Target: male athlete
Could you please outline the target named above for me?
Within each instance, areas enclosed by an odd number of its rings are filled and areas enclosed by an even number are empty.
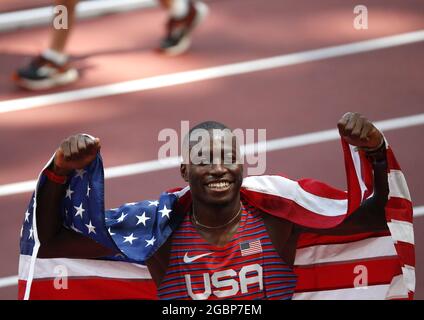
[[[292,268],[294,262],[298,237],[303,232],[312,231],[320,234],[341,235],[359,232],[386,230],[385,207],[388,197],[386,150],[383,135],[369,120],[357,113],[346,113],[338,123],[339,134],[351,145],[364,149],[373,168],[374,178],[373,195],[363,202],[356,211],[334,228],[312,230],[286,219],[267,214],[250,204],[242,193],[243,165],[239,163],[237,144],[224,125],[214,122],[205,122],[191,129],[189,136],[189,148],[194,148],[190,136],[198,129],[206,130],[212,139],[202,145],[202,152],[188,152],[180,170],[182,178],[189,184],[192,201],[188,209],[180,211],[180,220],[169,238],[147,259],[146,264],[158,289],[158,297],[162,299],[292,299],[297,278]],[[70,258],[90,258],[110,256],[118,252],[70,229],[64,228],[60,212],[66,189],[66,179],[74,170],[86,167],[95,159],[100,148],[99,140],[80,134],[65,139],[56,152],[53,161],[45,172],[48,178],[45,184],[38,190],[37,205],[37,230],[40,243],[39,258],[65,257]],[[137,239],[132,233],[125,241],[127,245]],[[145,246],[154,245],[153,237]],[[227,134],[231,139],[222,139]],[[169,212],[162,212],[162,218]]]
[[[69,64],[69,58],[65,50],[66,43],[73,28],[78,0],[55,0],[55,6],[61,5],[67,8],[68,25],[68,29],[55,29],[52,24],[51,37],[51,41],[49,47],[27,65],[19,69],[14,75],[14,81],[19,86],[29,90],[43,90],[71,83],[77,80],[79,77],[77,70]],[[166,36],[161,40],[158,51],[168,55],[176,55],[184,53],[190,47],[190,37],[191,33],[196,26],[203,21],[208,12],[208,7],[203,2],[195,0],[160,0],[161,5],[167,10],[169,15],[166,27]]]

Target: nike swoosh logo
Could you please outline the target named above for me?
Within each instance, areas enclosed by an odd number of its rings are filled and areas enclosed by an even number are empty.
[[[198,260],[198,259],[208,255],[212,254],[212,252],[202,254],[191,257],[188,256],[188,252],[186,252],[183,259],[184,263],[190,263],[196,260]]]

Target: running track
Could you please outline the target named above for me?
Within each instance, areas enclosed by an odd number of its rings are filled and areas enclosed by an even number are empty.
[[[375,121],[413,116],[396,129],[388,129],[385,134],[396,153],[407,179],[414,205],[419,208],[415,221],[415,231],[417,262],[417,299],[424,299],[424,259],[420,254],[424,247],[424,181],[419,165],[424,163],[424,151],[419,146],[423,136],[424,90],[424,39],[382,49],[313,60],[306,53],[306,61],[245,73],[235,72],[231,75],[144,90],[139,89],[125,94],[130,84],[124,84],[121,94],[112,95],[112,88],[103,86],[138,79],[147,79],[148,84],[154,83],[154,77],[164,75],[167,81],[171,74],[251,61],[245,67],[255,65],[256,60],[424,30],[424,3],[420,1],[404,1],[390,0],[360,1],[369,9],[369,30],[357,31],[352,26],[354,1],[210,0],[211,16],[195,34],[193,47],[189,54],[175,58],[163,57],[152,51],[163,31],[164,13],[157,8],[101,17],[79,23],[69,43],[69,49],[83,75],[77,84],[58,90],[41,93],[41,99],[36,108],[31,106],[34,100],[15,100],[34,97],[34,93],[17,90],[9,81],[10,73],[47,44],[48,29],[44,27],[0,33],[0,190],[10,189],[10,184],[35,179],[40,169],[63,138],[76,132],[86,132],[102,138],[102,152],[106,168],[155,160],[161,144],[156,137],[162,128],[180,129],[180,120],[189,120],[191,124],[210,119],[221,121],[235,128],[266,128],[269,140],[334,129],[338,119],[345,111],[358,111]],[[322,180],[340,188],[345,188],[344,173],[339,142],[334,139],[300,145],[299,139],[294,139],[294,145],[277,144],[277,150],[267,153],[267,173],[283,173],[292,178],[311,177]],[[0,252],[2,256],[0,270],[0,299],[16,299],[17,286],[2,286],[7,277],[17,275],[19,230],[30,194],[25,191],[0,196]],[[124,202],[156,197],[162,189],[183,184],[175,167],[114,178],[107,181],[106,206],[112,207]],[[63,95],[46,95],[96,87],[97,98],[81,99],[82,90],[71,94],[72,101],[63,103]],[[15,9],[11,1],[0,3],[0,11]],[[2,112],[9,105],[27,106],[28,109]],[[177,79],[186,79],[187,73]],[[312,136],[321,139],[322,134]]]

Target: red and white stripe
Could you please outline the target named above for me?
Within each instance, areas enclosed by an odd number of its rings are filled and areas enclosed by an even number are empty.
[[[72,299],[156,299],[156,287],[146,266],[126,262],[84,259],[70,259],[60,258],[58,259],[37,259],[33,276],[29,299],[59,299],[63,300]],[[30,271],[30,265],[31,256],[25,255],[21,255],[19,265],[19,283],[18,298],[23,300],[27,281]]]
[[[386,234],[378,233],[334,237],[304,234],[299,241],[295,263],[296,273],[300,276],[294,299],[412,299],[415,288],[415,271],[414,238],[412,220],[412,204],[405,178],[390,147],[387,148],[388,164],[389,199],[386,209],[387,224],[390,232]],[[347,175],[348,192],[341,192],[321,183],[310,180],[293,181],[277,176],[252,177],[245,179],[243,186],[245,196],[252,200],[252,204],[268,212],[308,227],[317,228],[326,228],[335,226],[342,221],[358,207],[362,201],[373,194],[372,177],[372,169],[364,154],[342,141]],[[367,271],[368,287],[355,288],[357,266],[363,266]]]

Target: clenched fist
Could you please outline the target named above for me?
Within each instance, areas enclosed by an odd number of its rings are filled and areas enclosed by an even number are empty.
[[[97,154],[100,149],[100,140],[97,138],[93,138],[82,134],[78,134],[69,137],[63,141],[55,153],[53,169],[54,172],[59,175],[69,175],[74,170],[83,168],[90,164],[95,159]]]
[[[337,125],[341,136],[351,145],[372,150],[382,145],[383,141],[383,136],[381,132],[367,119],[360,114],[352,112],[348,112],[342,116]]]

